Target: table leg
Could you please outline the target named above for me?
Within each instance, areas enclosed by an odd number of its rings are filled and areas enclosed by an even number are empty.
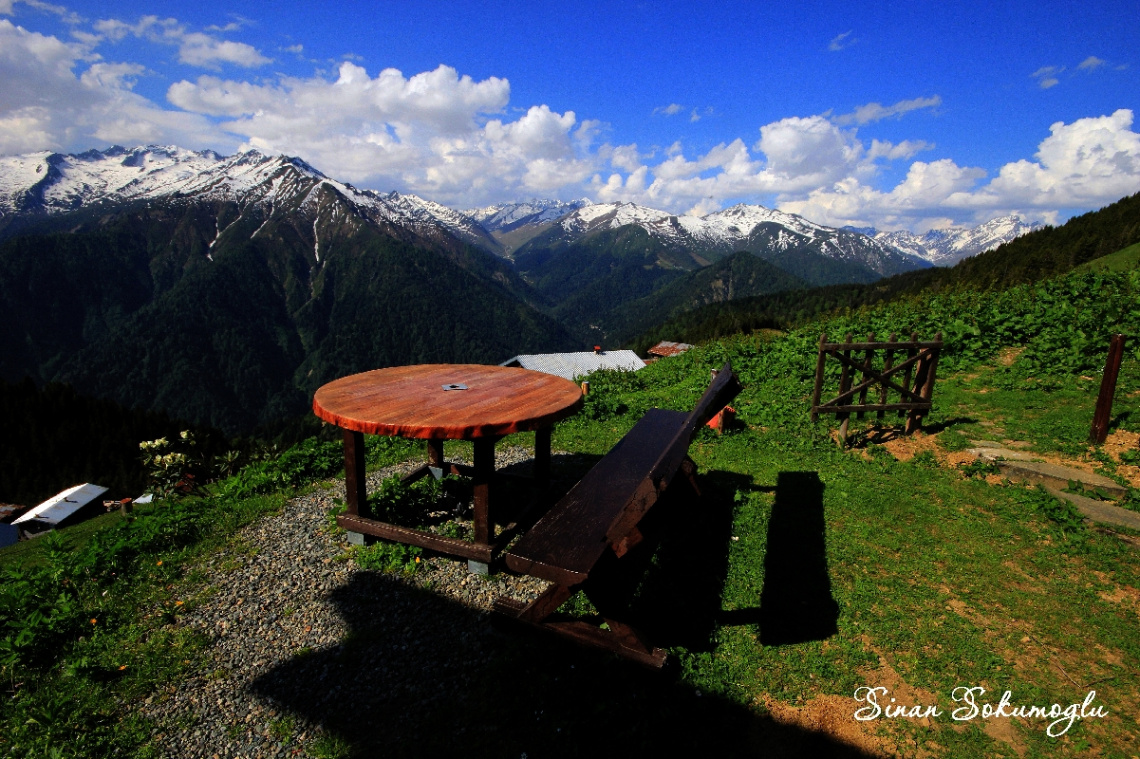
[[[346,514],[353,516],[360,516],[362,508],[367,504],[365,461],[365,449],[362,433],[345,429],[343,435],[345,460]],[[349,532],[349,542],[358,545],[365,543],[363,534],[353,532]]]
[[[537,485],[543,486],[548,483],[550,476],[551,452],[551,439],[552,427],[541,427],[535,431],[535,449],[533,469],[533,475]]]
[[[492,529],[490,509],[490,497],[491,483],[494,476],[494,466],[495,458],[494,447],[499,439],[494,437],[474,438],[473,486],[474,490],[473,499],[474,538],[476,543],[489,544],[492,536]]]
[[[444,473],[443,439],[430,439],[426,441],[427,445],[427,450],[428,466],[433,476],[437,479],[441,479]]]

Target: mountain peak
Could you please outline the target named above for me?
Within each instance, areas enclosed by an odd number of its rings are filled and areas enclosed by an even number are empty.
[[[939,266],[951,266],[964,259],[993,249],[1022,235],[1040,228],[1041,224],[1027,222],[1017,215],[1007,215],[992,219],[973,228],[955,227],[931,230],[923,235],[916,235],[906,231],[880,232],[875,235],[876,239],[899,250],[919,257]]]

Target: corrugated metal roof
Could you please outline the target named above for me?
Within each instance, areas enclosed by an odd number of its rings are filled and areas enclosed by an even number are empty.
[[[600,369],[614,369],[634,371],[644,368],[645,364],[632,349],[612,351],[547,354],[533,354],[516,356],[502,363],[503,366],[519,366],[523,368],[546,373],[572,380]]]
[[[107,488],[93,484],[85,483],[66,490],[46,500],[12,522],[13,525],[33,520],[48,524],[57,524],[65,519],[96,498],[107,492]]]
[[[664,357],[667,356],[677,355],[693,348],[691,344],[668,341],[661,341],[656,345],[649,349],[648,353]]]

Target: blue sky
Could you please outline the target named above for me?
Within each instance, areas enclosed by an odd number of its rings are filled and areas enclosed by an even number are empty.
[[[631,201],[675,212],[705,213],[740,202],[761,203],[826,223],[914,229],[973,224],[1010,212],[1053,223],[1140,191],[1140,13],[1135,2],[1070,3],[565,3],[340,2],[334,5],[231,2],[55,3],[0,0],[0,154],[158,143],[230,153],[251,148],[300,156],[332,177],[376,190],[409,192],[459,208],[538,197]]]

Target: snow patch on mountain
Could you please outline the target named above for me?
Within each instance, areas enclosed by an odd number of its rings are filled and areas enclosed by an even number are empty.
[[[876,239],[898,250],[924,259],[938,266],[952,266],[961,260],[993,249],[1022,235],[1041,228],[1041,224],[1028,222],[1014,215],[995,218],[974,228],[951,228],[931,231],[919,236],[906,231],[874,233]]]
[[[506,232],[526,224],[539,224],[555,221],[563,216],[586,206],[593,205],[591,200],[584,198],[567,202],[562,201],[534,199],[523,202],[498,204],[482,208],[467,210],[462,213],[479,223],[488,232],[502,231]]]
[[[116,146],[106,150],[67,155],[44,152],[27,155],[0,157],[0,217],[15,213],[62,213],[97,204],[161,200],[218,200],[270,208],[292,203],[318,213],[322,187],[331,188],[352,203],[363,217],[412,229],[419,234],[445,232],[468,242],[492,248],[496,245],[477,222],[460,212],[413,195],[382,194],[333,180],[301,159],[284,156],[268,156],[253,150],[225,158],[211,151],[196,152],[176,147],[155,145],[129,149]]]

